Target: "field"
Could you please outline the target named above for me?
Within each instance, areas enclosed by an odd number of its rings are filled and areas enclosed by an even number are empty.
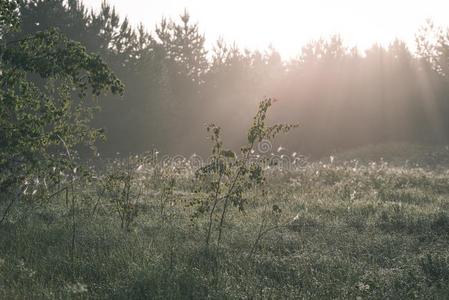
[[[0,0],[0,300],[52,299],[449,299],[449,42],[449,23],[438,17],[448,7],[432,1],[385,6],[373,1],[347,3],[325,0],[314,3],[264,1],[235,5],[229,1]],[[398,18],[406,13],[414,18]]]
[[[81,181],[71,185],[70,193],[62,193],[47,201],[31,196],[15,205],[0,228],[0,299],[310,299],[444,299],[449,293],[449,173],[445,167],[428,164],[420,166],[410,163],[402,166],[387,162],[363,163],[356,160],[341,161],[343,160],[311,162],[289,170],[276,167],[268,169],[263,189],[250,189],[245,195],[246,201],[244,211],[232,206],[223,225],[221,244],[215,243],[217,231],[212,231],[210,245],[206,247],[205,238],[209,215],[198,213],[192,202],[199,195],[191,168],[157,168],[152,165],[139,166],[131,186],[146,187],[133,204],[133,214],[128,224],[120,218],[120,210],[112,194],[101,193],[95,183]]]

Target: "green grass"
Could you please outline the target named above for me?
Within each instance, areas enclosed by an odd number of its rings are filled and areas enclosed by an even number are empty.
[[[0,299],[293,299],[445,299],[449,293],[449,172],[384,166],[355,166],[348,164],[339,166],[333,165],[313,164],[296,171],[272,171],[267,184],[268,194],[263,198],[258,191],[251,192],[244,214],[234,209],[225,225],[223,242],[220,248],[206,249],[204,243],[206,216],[191,220],[192,209],[186,205],[193,196],[190,178],[176,184],[176,204],[167,208],[168,217],[161,218],[157,205],[157,196],[150,192],[141,203],[138,215],[129,232],[121,229],[119,220],[107,199],[103,200],[96,214],[92,215],[94,202],[82,202],[79,196],[76,214],[76,246],[72,255],[72,225],[71,212],[64,199],[56,199],[45,205],[31,199],[18,205],[8,219],[0,228]],[[281,209],[280,221],[286,223],[263,236],[254,253],[250,255],[263,216],[270,216],[273,204]]]

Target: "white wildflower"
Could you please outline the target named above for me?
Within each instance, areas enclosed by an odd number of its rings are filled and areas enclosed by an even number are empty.
[[[66,287],[68,291],[74,294],[80,294],[88,292],[88,289],[86,284],[83,284],[78,282],[74,284],[67,284],[67,286]]]
[[[356,196],[357,192],[355,191],[353,191],[350,195],[350,200],[354,200]]]
[[[371,288],[370,287],[369,285],[362,282],[359,282],[357,286],[360,291],[367,291]]]

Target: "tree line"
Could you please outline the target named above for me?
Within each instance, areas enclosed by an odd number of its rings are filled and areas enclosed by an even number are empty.
[[[274,48],[263,51],[249,51],[221,40],[217,41],[213,49],[208,51],[205,45],[206,40],[198,24],[194,24],[186,11],[176,20],[163,19],[150,31],[142,25],[134,27],[105,1],[99,11],[88,10],[79,0],[23,0],[18,7],[22,30],[5,34],[5,42],[12,41],[56,27],[62,34],[86,47],[88,51],[101,57],[126,87],[123,97],[111,95],[99,103],[101,109],[93,118],[93,126],[105,128],[107,140],[99,145],[100,152],[106,155],[136,153],[156,148],[163,152],[188,154],[205,152],[207,143],[203,124],[213,121],[225,128],[224,137],[230,145],[239,145],[245,138],[245,130],[251,122],[251,113],[264,96],[278,99],[273,106],[273,122],[300,122],[300,128],[280,142],[288,149],[316,156],[358,146],[396,141],[435,144],[446,144],[449,136],[449,120],[445,117],[449,110],[449,31],[434,27],[429,21],[416,36],[416,51],[411,51],[403,41],[396,40],[387,47],[375,45],[365,51],[347,47],[339,36],[313,41],[303,47],[295,58],[285,62]]]

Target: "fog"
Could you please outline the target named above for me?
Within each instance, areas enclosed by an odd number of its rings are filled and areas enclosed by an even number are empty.
[[[355,48],[339,34],[309,41],[297,49],[297,55],[290,58],[273,47],[256,50],[246,50],[240,45],[223,39],[213,40],[204,35],[201,23],[196,23],[187,10],[174,19],[162,19],[152,28],[137,26],[123,16],[128,14],[105,4],[93,11],[75,1],[52,0],[48,1],[32,1],[21,6],[23,32],[16,35],[23,35],[56,26],[69,37],[80,42],[90,51],[100,55],[125,85],[125,94],[121,97],[105,96],[97,100],[102,110],[94,117],[93,125],[105,129],[107,140],[99,144],[100,152],[106,156],[141,152],[156,149],[164,153],[207,153],[208,145],[204,124],[214,123],[222,127],[225,141],[235,148],[246,138],[246,131],[259,102],[266,97],[277,99],[272,109],[271,118],[272,122],[299,123],[300,127],[277,142],[289,150],[317,157],[360,146],[392,142],[405,142],[427,144],[447,144],[449,123],[445,117],[449,111],[448,100],[449,48],[448,31],[429,22],[424,24],[415,33],[416,39],[413,43],[397,39],[385,45],[376,43],[364,48]]]

